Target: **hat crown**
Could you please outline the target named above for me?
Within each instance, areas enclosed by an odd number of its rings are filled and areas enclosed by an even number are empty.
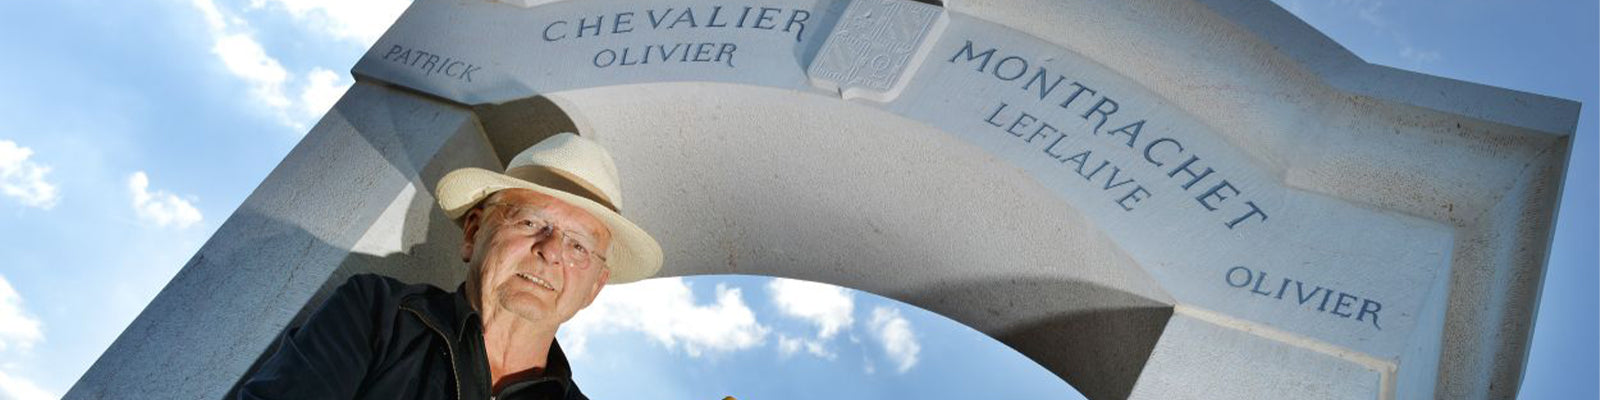
[[[567,131],[541,141],[516,155],[507,166],[505,174],[533,182],[539,182],[550,178],[540,177],[537,171],[542,168],[570,181],[592,193],[573,193],[580,195],[589,195],[594,200],[615,210],[620,210],[622,206],[619,174],[612,158],[606,149],[591,139]]]

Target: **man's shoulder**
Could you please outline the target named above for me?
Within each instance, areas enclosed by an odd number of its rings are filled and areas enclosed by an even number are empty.
[[[397,350],[414,343],[416,338],[432,335],[414,319],[400,317],[401,309],[416,299],[428,300],[430,294],[450,295],[439,288],[424,284],[408,284],[394,278],[373,274],[361,274],[348,277],[298,326],[286,330],[279,348],[239,391],[242,398],[268,397],[273,398],[351,398],[358,392],[353,385],[366,379],[362,374],[372,370],[375,365],[392,365],[405,357],[396,358]],[[394,397],[379,394],[367,397],[385,398]],[[392,385],[401,389],[405,385]]]

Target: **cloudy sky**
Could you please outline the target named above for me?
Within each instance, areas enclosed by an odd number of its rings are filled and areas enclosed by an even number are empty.
[[[404,0],[281,0],[15,1],[0,1],[0,137],[0,399],[54,398],[68,388],[352,82],[348,68],[407,4]],[[1073,398],[1072,388],[1003,346],[942,317],[874,295],[828,286],[756,277],[697,277],[654,280],[606,291],[601,300],[562,333],[583,382],[627,381],[638,385],[585,385],[585,391],[598,398],[627,398],[642,386],[662,398],[705,398],[731,393],[744,398],[786,398],[796,391],[821,397],[880,398],[972,398],[980,392],[991,398]],[[1386,2],[1378,0],[1280,0],[1283,5],[1370,62],[1585,102],[1523,393],[1528,398],[1597,398],[1595,201],[1596,5],[1591,1],[1527,2]],[[751,375],[749,371],[785,371],[783,376]]]

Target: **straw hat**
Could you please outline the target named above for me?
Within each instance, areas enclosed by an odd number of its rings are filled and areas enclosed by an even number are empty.
[[[596,142],[572,133],[561,133],[544,140],[518,154],[509,164],[504,174],[478,168],[461,168],[448,173],[438,183],[436,194],[440,206],[449,217],[457,222],[480,201],[497,191],[514,188],[524,188],[554,197],[586,211],[607,225],[612,234],[612,240],[606,256],[611,273],[608,283],[628,283],[653,276],[663,264],[663,253],[658,243],[646,232],[619,214],[622,202],[617,170],[609,153]]]

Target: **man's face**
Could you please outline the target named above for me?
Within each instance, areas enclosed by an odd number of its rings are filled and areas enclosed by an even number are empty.
[[[611,233],[600,220],[583,210],[553,197],[525,189],[508,189],[495,193],[465,217],[462,258],[478,271],[476,286],[482,313],[507,311],[531,322],[554,327],[564,322],[592,302],[609,277],[609,271],[602,258],[609,246]]]

